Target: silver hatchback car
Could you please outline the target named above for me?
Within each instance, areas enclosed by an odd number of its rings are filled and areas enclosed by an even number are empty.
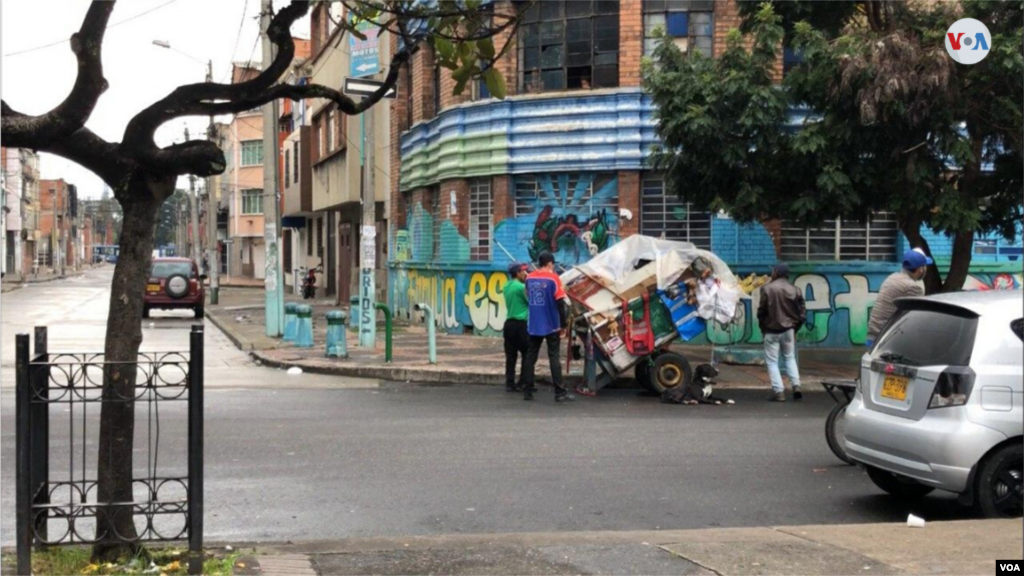
[[[986,517],[1021,516],[1024,483],[1024,292],[1014,291],[967,292],[897,300],[898,310],[869,352],[863,356],[857,392],[845,415],[845,447],[850,458],[865,468],[872,481],[886,492],[899,497],[921,497],[936,489],[958,493],[962,504],[973,505]]]

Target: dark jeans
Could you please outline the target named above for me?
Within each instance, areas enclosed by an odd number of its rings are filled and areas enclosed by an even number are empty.
[[[529,347],[529,335],[527,329],[527,321],[510,319],[505,322],[503,331],[505,356],[505,380],[507,389],[516,387],[516,363],[521,357],[522,370],[521,370],[519,386],[523,384],[522,378],[525,374]]]
[[[560,336],[557,331],[547,336],[530,336],[530,343],[528,356],[523,370],[522,383],[525,392],[531,393],[536,391],[535,380],[535,368],[542,345],[546,340],[552,380],[556,397],[565,395],[568,391],[563,384],[560,362]]]

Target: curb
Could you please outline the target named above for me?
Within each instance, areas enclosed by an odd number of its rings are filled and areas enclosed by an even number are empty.
[[[246,338],[232,329],[227,322],[220,320],[215,313],[206,312],[205,316],[232,341],[233,344],[243,352],[252,352],[255,346]]]

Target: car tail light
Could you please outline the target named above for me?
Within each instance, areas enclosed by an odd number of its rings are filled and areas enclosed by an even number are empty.
[[[973,370],[969,368],[948,368],[940,374],[936,382],[928,408],[937,408],[961,406],[966,404],[970,396],[976,376]]]
[[[189,284],[189,293],[192,294],[196,293],[197,289],[197,281],[194,279],[190,279]]]

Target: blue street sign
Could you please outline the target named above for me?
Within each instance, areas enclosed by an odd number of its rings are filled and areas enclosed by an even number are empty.
[[[356,29],[365,36],[366,41],[349,32],[350,71],[349,76],[355,78],[371,76],[380,72],[379,57],[379,29],[373,23],[366,21],[361,21],[356,24]]]

